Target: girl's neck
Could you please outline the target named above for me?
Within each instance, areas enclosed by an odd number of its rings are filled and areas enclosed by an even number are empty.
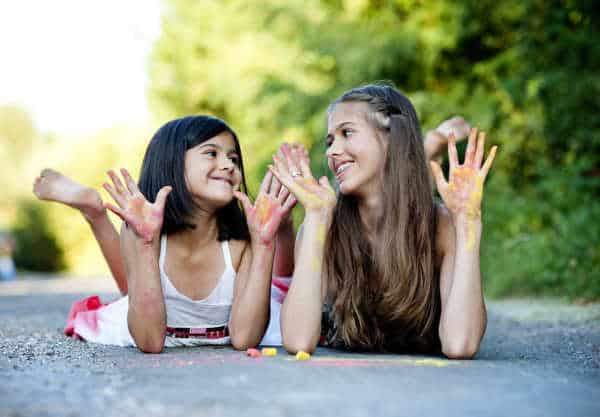
[[[196,227],[185,229],[173,235],[174,240],[178,242],[183,246],[188,247],[193,250],[207,245],[216,241],[218,237],[218,226],[216,213],[211,213],[201,212],[193,217],[190,221]]]
[[[358,208],[363,228],[369,241],[373,241],[378,221],[382,213],[383,209],[380,195],[373,195],[359,200]]]

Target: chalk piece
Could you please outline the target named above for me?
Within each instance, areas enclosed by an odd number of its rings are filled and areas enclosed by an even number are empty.
[[[254,358],[257,358],[261,356],[261,352],[258,350],[254,348],[250,348],[246,350],[247,356]]]
[[[311,357],[312,356],[308,353],[303,351],[299,351],[295,356],[296,360],[301,361],[309,360]]]
[[[262,348],[261,353],[265,356],[276,356],[277,354],[277,348]]]

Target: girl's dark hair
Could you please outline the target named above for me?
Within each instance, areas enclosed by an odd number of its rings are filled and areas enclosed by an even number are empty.
[[[186,117],[169,121],[156,132],[148,145],[143,162],[139,182],[139,189],[148,201],[154,201],[159,190],[165,186],[171,186],[172,190],[167,199],[165,209],[164,219],[161,234],[171,234],[184,229],[196,227],[190,220],[198,207],[187,187],[184,170],[185,166],[185,154],[187,150],[208,140],[224,132],[230,133],[234,139],[236,152],[239,156],[239,164],[242,180],[240,186],[240,191],[246,193],[246,184],[241,151],[237,136],[233,130],[223,121],[214,117],[202,115]],[[233,239],[249,240],[249,234],[245,216],[236,199],[217,211],[218,241]]]

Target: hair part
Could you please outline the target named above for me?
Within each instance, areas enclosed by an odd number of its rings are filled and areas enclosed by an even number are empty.
[[[376,225],[377,240],[372,244],[366,239],[359,211],[359,201],[355,196],[339,194],[330,231],[326,244],[326,252],[332,256],[326,258],[325,269],[328,279],[332,318],[334,328],[333,337],[350,349],[395,351],[402,350],[429,351],[439,348],[437,329],[439,318],[439,281],[435,267],[435,207],[429,171],[426,160],[419,122],[414,108],[408,99],[396,89],[388,85],[373,84],[353,89],[344,94],[328,108],[331,113],[340,102],[365,102],[369,108],[366,118],[376,129],[380,140],[387,141],[380,192],[382,197],[383,212]]]
[[[153,136],[147,148],[142,165],[138,188],[148,201],[154,201],[159,190],[166,185],[171,186],[172,190],[166,201],[163,224],[161,234],[171,234],[189,228],[196,228],[191,220],[194,214],[199,208],[189,191],[185,177],[185,153],[190,149],[224,132],[231,134],[235,143],[235,149],[239,156],[239,165],[242,179],[239,191],[246,192],[246,184],[241,151],[237,135],[223,120],[210,116],[200,115],[180,118],[167,122]],[[244,213],[235,198],[230,203],[217,211],[218,241],[233,239],[249,240],[249,233]]]

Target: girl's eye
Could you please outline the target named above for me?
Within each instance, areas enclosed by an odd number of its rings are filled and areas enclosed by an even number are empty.
[[[232,156],[229,158],[235,165],[239,165],[239,158],[236,156]]]
[[[342,134],[344,137],[348,137],[352,135],[353,131],[350,129],[344,129],[342,130]]]
[[[325,142],[326,147],[328,148],[332,145],[333,141],[333,138],[331,136],[327,136],[329,137],[326,137]]]
[[[215,151],[210,150],[206,152],[206,154],[212,157],[216,157],[217,156],[217,152]]]

